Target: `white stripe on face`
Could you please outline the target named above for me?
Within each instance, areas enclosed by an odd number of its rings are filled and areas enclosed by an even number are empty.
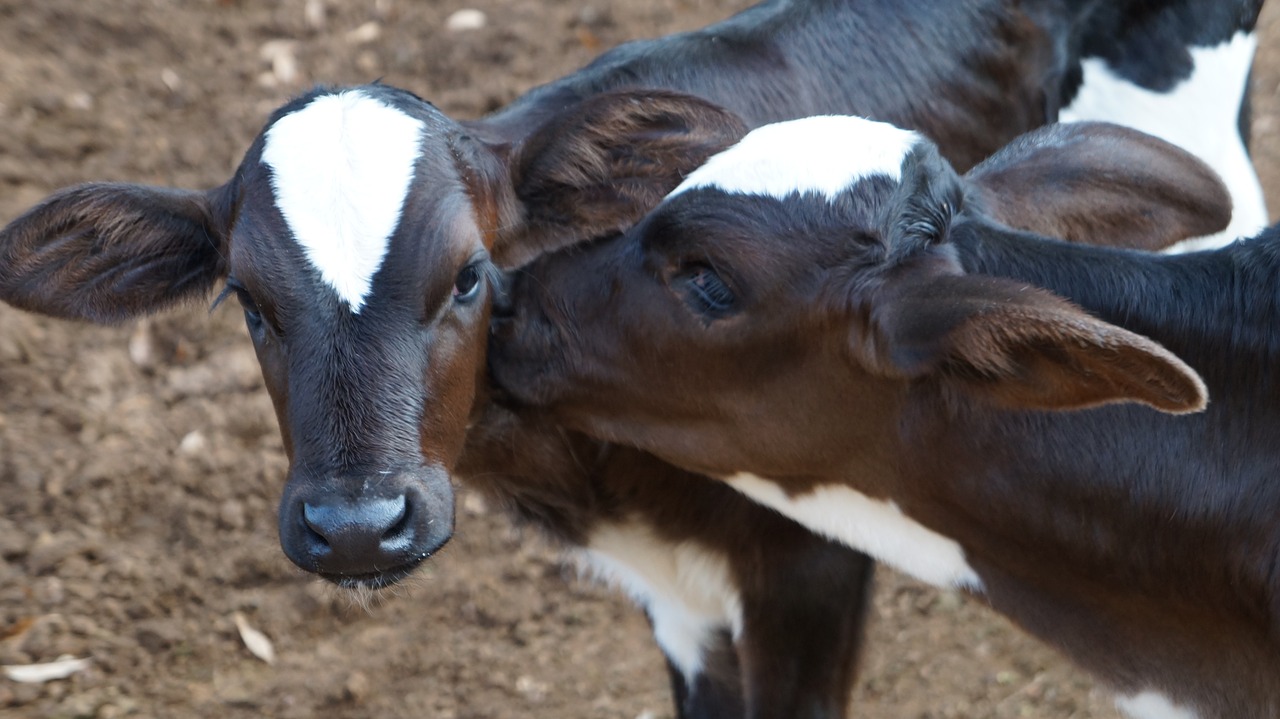
[[[734,146],[714,156],[685,179],[668,197],[673,197],[688,190],[705,187],[717,188],[729,193],[765,195],[780,199],[792,193],[819,193],[831,199],[861,179],[876,175],[885,175],[894,180],[900,180],[903,160],[920,139],[917,134],[888,124],[849,116],[817,116],[763,126],[752,131]]]
[[[373,279],[384,260],[392,233],[398,225],[420,152],[424,123],[380,102],[357,89],[318,97],[301,109],[279,119],[267,132],[261,161],[270,167],[276,204],[307,259],[354,313],[359,313],[369,293]]]

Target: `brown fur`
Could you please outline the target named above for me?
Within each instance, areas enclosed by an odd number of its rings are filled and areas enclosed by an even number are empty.
[[[975,178],[962,179],[926,145],[903,157],[901,183],[873,176],[834,196],[753,196],[708,189],[673,197],[626,234],[575,252],[543,257],[513,287],[515,313],[496,324],[489,357],[495,380],[519,403],[589,436],[642,449],[711,478],[755,474],[794,498],[829,486],[892,502],[906,516],[959,545],[986,601],[1126,694],[1155,690],[1207,719],[1273,715],[1280,710],[1280,644],[1275,637],[1280,494],[1273,477],[1280,440],[1276,274],[1280,265],[1280,229],[1220,251],[1170,257],[1069,244],[1002,227],[964,200]],[[1151,186],[1186,184],[1170,197],[1191,198],[1207,175],[1177,170],[1185,155],[1169,147],[1147,142],[1137,152],[1170,153],[1145,171],[1100,176],[1114,194],[1103,207],[1120,207],[1131,190],[1138,208],[1154,201]],[[1050,163],[1023,176],[1044,178],[1112,161],[1106,153],[1083,151],[1066,158],[1054,153],[1010,153],[1002,162]],[[714,281],[727,288],[714,313],[688,289],[691,266],[703,287]],[[1120,135],[1103,126],[1078,126],[1069,131],[1106,149]],[[1153,227],[1177,233],[1189,205],[1179,200]],[[1051,205],[1052,212],[1085,214],[1084,200]],[[839,524],[798,514],[826,532]],[[1221,203],[1213,193],[1194,202]]]
[[[1070,241],[1149,250],[1163,249],[1170,238],[1207,236],[1226,227],[1231,218],[1232,200],[1218,175],[1187,152],[1169,152],[1169,143],[1127,128],[1099,123],[1074,123],[1013,143],[969,171],[967,176],[977,184],[979,197],[994,218],[1007,225]],[[1120,180],[1132,189],[1122,198],[1110,190]]]

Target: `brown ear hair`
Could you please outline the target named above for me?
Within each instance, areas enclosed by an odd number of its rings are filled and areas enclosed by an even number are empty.
[[[512,162],[515,191],[524,213],[519,237],[501,238],[492,252],[499,265],[507,267],[519,266],[538,254],[627,228],[660,202],[692,170],[745,135],[746,126],[735,114],[699,98],[670,91],[614,91],[590,97],[550,120],[514,150]]]
[[[876,363],[887,373],[910,378],[932,377],[1011,409],[1072,410],[1119,402],[1139,402],[1169,413],[1196,412],[1207,406],[1207,390],[1198,374],[1166,349],[1151,340],[1095,318],[1049,292],[1014,281],[978,275],[944,275],[887,285],[872,307],[872,326],[876,336]]]
[[[1045,126],[1021,136],[967,173],[970,200],[976,200],[988,216],[1010,227],[1075,242],[1148,250],[1159,250],[1186,239],[1207,235],[1226,229],[1231,217],[1232,200],[1222,181],[1210,167],[1181,148],[1131,128],[1100,122],[1079,122]]]
[[[0,299],[22,309],[59,317],[109,323],[160,310],[183,300],[207,294],[216,280],[227,274],[226,254],[231,190],[226,186],[206,193],[126,184],[81,184],[57,192],[0,230]]]

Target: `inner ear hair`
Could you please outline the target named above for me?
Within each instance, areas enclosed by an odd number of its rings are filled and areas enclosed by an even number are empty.
[[[1231,197],[1221,179],[1209,166],[1187,151],[1162,140],[1130,128],[1098,122],[1076,122],[1044,126],[1021,136],[969,171],[964,179],[980,213],[1007,227],[1075,242],[1157,251],[1180,241],[1215,233],[1227,227],[1232,213]]]
[[[733,144],[746,133],[745,123],[731,112],[701,98],[670,91],[632,90],[603,93],[575,103],[548,121],[513,151],[511,175],[522,216],[515,233],[499,239],[504,246],[495,248],[495,258],[505,267],[516,266],[540,253],[626,229],[653,208],[691,172],[716,153]]]

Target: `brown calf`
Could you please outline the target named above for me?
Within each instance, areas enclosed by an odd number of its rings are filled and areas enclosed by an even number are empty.
[[[1203,215],[1222,187],[1160,143],[1105,125],[1058,126],[1034,133],[961,179],[917,134],[855,118],[822,118],[763,128],[707,163],[630,232],[585,251],[548,256],[529,267],[514,287],[515,316],[497,322],[489,359],[496,380],[514,397],[591,436],[644,449],[687,469],[719,478],[757,501],[928,582],[970,591],[1102,677],[1122,694],[1121,706],[1135,717],[1262,717],[1280,713],[1280,585],[1277,578],[1280,444],[1278,357],[1280,235],[1275,232],[1211,253],[1165,257],[1054,242],[1001,227],[982,206],[993,194],[972,180],[1021,174],[1060,186],[1050,221],[1109,235],[1136,223],[1175,226]],[[1115,196],[1102,205],[1124,211],[1094,214],[1098,192],[1109,185]],[[1140,173],[1172,162],[1183,169],[1151,180]],[[1102,316],[1098,319],[1036,285],[1058,292]]]

